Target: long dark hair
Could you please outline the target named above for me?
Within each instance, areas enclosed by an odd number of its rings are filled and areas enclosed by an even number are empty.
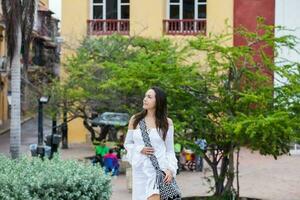
[[[157,130],[161,130],[163,135],[162,136],[163,140],[165,140],[167,133],[168,129],[167,110],[167,96],[165,92],[160,88],[156,86],[153,87],[149,89],[153,89],[155,93],[156,105],[155,119],[156,127],[159,129]],[[147,110],[144,109],[144,110],[136,114],[134,117],[133,127],[136,128],[138,124],[147,114]]]

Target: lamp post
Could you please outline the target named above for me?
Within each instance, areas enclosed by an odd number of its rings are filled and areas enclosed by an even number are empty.
[[[52,130],[50,146],[51,146],[51,150],[50,159],[52,158],[54,153],[56,153],[59,146],[59,144],[61,140],[61,135],[57,133],[57,127],[56,114],[55,114],[52,119]]]
[[[45,150],[43,142],[43,104],[45,104],[49,101],[49,97],[43,96],[39,98],[38,103],[38,141],[37,152],[38,156],[43,157],[44,157],[45,153]]]

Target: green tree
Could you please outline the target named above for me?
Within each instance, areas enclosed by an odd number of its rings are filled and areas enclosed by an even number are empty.
[[[198,73],[194,66],[182,65],[185,61],[184,58],[187,54],[184,49],[179,48],[169,40],[165,39],[158,40],[146,39],[138,37],[128,38],[115,35],[103,38],[93,39],[86,39],[77,51],[75,56],[71,57],[66,64],[67,80],[62,83],[58,83],[57,94],[61,98],[60,102],[63,102],[62,97],[67,101],[68,109],[71,118],[83,117],[85,126],[91,133],[93,141],[95,138],[95,133],[89,121],[89,117],[91,112],[101,113],[105,111],[111,111],[135,113],[142,109],[142,101],[144,94],[148,88],[154,85],[158,85],[165,89],[168,95],[170,116],[180,122],[175,124],[179,127],[186,130],[193,124],[198,113],[194,111],[197,105],[196,99],[182,88],[189,86],[201,90]],[[54,108],[60,103],[53,101]],[[106,135],[101,135],[99,140],[103,139]]]
[[[197,40],[189,42],[191,47],[204,53],[207,72],[202,74],[203,80],[206,90],[198,91],[192,87],[187,89],[202,103],[197,112],[203,113],[201,120],[196,121],[202,125],[200,132],[193,132],[197,137],[205,139],[208,144],[207,149],[202,150],[185,136],[181,139],[202,156],[212,169],[214,181],[214,191],[216,196],[232,195],[234,193],[239,193],[239,186],[235,190],[233,184],[236,172],[238,177],[238,160],[235,166],[235,152],[239,151],[240,147],[247,147],[253,150],[257,150],[264,155],[272,155],[276,157],[288,153],[290,143],[300,136],[297,127],[299,120],[299,64],[277,59],[265,52],[274,50],[276,57],[280,48],[284,46],[294,50],[296,38],[290,36],[274,37],[274,31],[283,28],[264,25],[262,21],[258,21],[257,31],[251,32],[243,28],[234,31],[237,35],[245,40],[245,45],[231,47],[223,44],[232,36],[224,34],[220,35],[211,35],[207,37],[200,36]],[[273,73],[276,73],[289,82],[285,85],[279,86],[273,84]]]
[[[235,191],[233,184],[238,165],[235,165],[235,152],[244,146],[254,150],[258,150],[262,154],[276,157],[289,152],[289,144],[298,137],[297,126],[299,122],[299,64],[288,62],[283,63],[266,54],[266,49],[272,48],[275,52],[275,57],[279,47],[286,46],[294,49],[295,38],[288,36],[274,38],[274,28],[260,24],[257,31],[253,33],[241,28],[237,33],[244,37],[247,44],[243,46],[233,47],[223,45],[232,35],[220,35],[204,37],[200,36],[186,47],[178,46],[167,39],[154,40],[137,37],[129,38],[118,36],[112,36],[95,39],[86,39],[73,57],[68,60],[66,67],[68,78],[62,83],[57,83],[55,90],[58,98],[52,98],[54,106],[60,105],[63,100],[67,103],[69,112],[73,118],[80,117],[84,119],[84,124],[90,131],[94,141],[95,134],[89,121],[90,112],[113,111],[135,113],[141,109],[144,92],[153,85],[161,86],[168,93],[169,116],[173,119],[176,130],[176,140],[180,139],[183,144],[190,147],[198,154],[202,155],[211,168],[214,179],[214,191],[216,196],[232,195]],[[288,85],[273,87],[272,77],[275,72],[288,80]],[[195,143],[194,138],[207,140],[208,146],[206,150],[202,150]],[[203,55],[200,59],[202,64],[188,64],[195,56],[191,53],[196,51]],[[207,69],[200,71],[198,67]],[[105,137],[101,135],[100,140]]]

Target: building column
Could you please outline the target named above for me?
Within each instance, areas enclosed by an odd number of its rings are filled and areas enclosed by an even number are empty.
[[[250,31],[255,31],[257,27],[257,17],[264,17],[266,25],[275,25],[275,0],[234,0],[234,28],[238,28],[242,26]],[[234,35],[234,46],[241,46],[246,44],[244,39],[238,35]],[[273,81],[274,73],[269,69],[265,68],[261,71]],[[265,53],[272,58],[274,55],[274,51],[272,47],[265,49]],[[261,58],[259,56],[255,56],[254,59],[257,62],[261,62]],[[258,48],[260,47],[255,47]]]

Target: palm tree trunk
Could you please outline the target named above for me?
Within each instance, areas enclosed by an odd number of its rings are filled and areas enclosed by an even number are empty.
[[[21,29],[21,24],[19,23],[17,24],[16,25],[16,33],[17,37],[15,38],[17,39],[12,60],[11,67],[11,84],[12,96],[11,101],[12,99],[11,110],[11,114],[10,135],[10,150],[11,156],[13,159],[21,157],[20,156],[21,134],[21,101],[20,103],[21,97],[21,61],[20,63],[21,55],[21,51],[20,53],[22,36]]]
[[[21,110],[23,114],[27,114],[26,113],[29,109],[29,87],[27,83],[29,82],[27,70],[24,66],[23,70],[23,74],[21,71],[21,75],[22,75],[24,80],[22,84],[22,78],[21,81]]]

